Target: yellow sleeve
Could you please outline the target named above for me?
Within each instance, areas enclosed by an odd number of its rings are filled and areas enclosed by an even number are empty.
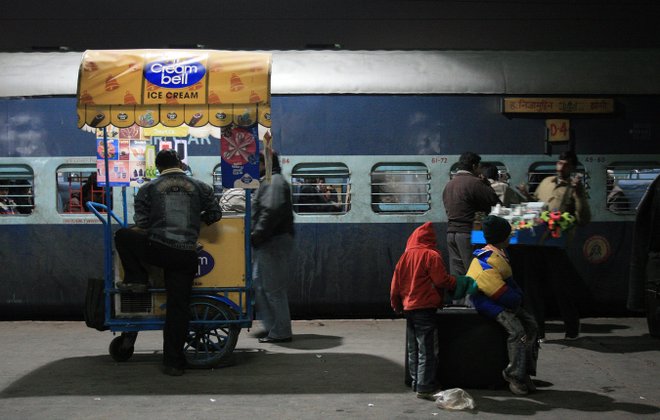
[[[497,266],[500,265],[498,259],[491,257],[488,262],[484,262],[476,258],[473,259],[467,273],[467,275],[473,278],[477,283],[479,290],[489,297],[497,296],[503,292],[503,289],[507,287],[503,276]]]

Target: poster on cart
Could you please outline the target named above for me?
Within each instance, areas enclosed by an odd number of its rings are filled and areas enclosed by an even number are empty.
[[[97,129],[97,176],[99,185],[105,186],[107,181],[109,186],[139,186],[150,179],[147,168],[152,167],[153,163],[148,166],[147,157],[153,158],[153,153],[147,153],[151,150],[149,141],[143,138],[142,130],[139,126],[135,125],[127,128],[106,127],[107,143],[107,153],[105,148],[103,129]],[[107,154],[109,177],[106,179],[104,158]]]
[[[247,127],[240,126],[233,124],[222,128],[220,143],[222,185],[226,188],[240,188],[255,189],[259,187],[259,131],[256,123]]]

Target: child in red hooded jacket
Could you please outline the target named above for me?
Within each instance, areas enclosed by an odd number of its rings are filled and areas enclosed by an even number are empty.
[[[453,291],[453,299],[459,299],[477,290],[476,282],[468,276],[455,276],[448,274],[440,252],[437,248],[436,234],[430,221],[414,230],[407,242],[406,247],[395,268],[391,284],[390,296],[392,309],[397,313],[403,312],[406,319],[407,333],[407,356],[413,390],[419,398],[432,400],[437,387],[436,379],[437,359],[434,348],[437,329],[436,310],[442,307],[444,301],[443,290]]]

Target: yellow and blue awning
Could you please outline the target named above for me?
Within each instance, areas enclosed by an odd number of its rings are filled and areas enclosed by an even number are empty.
[[[224,127],[233,124],[240,126],[250,126],[256,122],[270,128],[270,89],[271,53],[201,50],[89,50],[84,53],[79,72],[77,98],[78,126],[103,127],[110,125],[121,128],[137,125],[147,128],[161,124],[166,127],[176,127],[181,126],[200,127],[210,124],[217,127]]]

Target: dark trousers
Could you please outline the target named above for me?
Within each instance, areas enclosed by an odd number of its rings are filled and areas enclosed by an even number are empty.
[[[405,311],[406,324],[407,328],[406,334],[407,340],[407,352],[409,373],[412,379],[412,390],[418,392],[434,392],[437,388],[436,378],[438,365],[436,352],[437,332],[437,326],[436,309],[421,309],[417,310]]]
[[[509,363],[505,370],[507,374],[524,383],[526,375],[535,376],[538,356],[537,325],[533,316],[525,310],[521,308],[514,312],[504,310],[497,315],[496,320],[507,332],[507,347]]]
[[[545,296],[552,295],[556,300],[560,315],[564,323],[566,335],[578,335],[580,322],[577,302],[582,296],[581,278],[569,258],[565,249],[557,247],[525,246],[521,246],[510,249],[514,278],[522,284],[524,292],[524,308],[534,316],[538,326],[538,337],[545,337],[545,317],[546,313]]]
[[[182,369],[186,364],[185,355],[183,349],[188,333],[188,326],[190,318],[190,311],[189,307],[193,281],[198,265],[197,255],[195,251],[182,251],[148,240],[146,232],[141,229],[119,229],[115,235],[115,245],[123,266],[125,274],[124,281],[128,283],[148,283],[148,273],[142,264],[143,262],[163,268],[167,298],[165,326],[163,332],[163,365]]]

